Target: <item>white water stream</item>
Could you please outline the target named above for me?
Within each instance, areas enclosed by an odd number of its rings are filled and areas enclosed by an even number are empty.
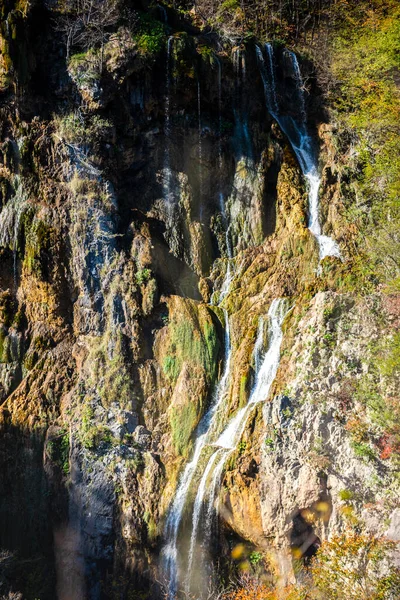
[[[178,550],[177,546],[179,527],[181,523],[190,487],[198,466],[202,452],[208,440],[208,434],[213,423],[213,418],[224,401],[230,373],[231,359],[230,326],[227,313],[224,309],[225,326],[224,371],[219,383],[216,388],[211,406],[199,424],[197,431],[197,436],[192,460],[186,465],[179,482],[172,505],[168,514],[165,530],[165,538],[167,542],[162,551],[162,557],[164,564],[164,570],[168,579],[168,598],[172,600],[176,595],[178,587],[179,577]]]
[[[268,312],[269,334],[269,344],[267,352],[263,355],[262,351],[264,335],[263,321],[261,318],[254,350],[254,358],[256,369],[256,378],[254,386],[246,406],[240,409],[230,421],[223,432],[213,444],[217,447],[208,462],[199,485],[194,505],[192,520],[192,530],[190,544],[186,582],[186,592],[190,592],[191,583],[194,569],[194,559],[196,550],[202,511],[208,494],[208,502],[204,529],[206,533],[206,538],[203,542],[203,546],[207,547],[207,538],[211,533],[212,521],[214,514],[214,507],[225,462],[240,440],[246,425],[248,417],[255,404],[266,400],[277,372],[280,360],[280,349],[283,337],[282,324],[287,311],[287,305],[285,299],[276,299],[272,302]],[[211,485],[207,485],[211,472],[212,476]]]
[[[287,136],[298,159],[302,172],[308,183],[309,207],[309,220],[308,227],[317,240],[319,248],[319,255],[320,261],[327,256],[335,256],[341,259],[340,249],[335,241],[330,237],[322,234],[319,213],[319,191],[321,180],[318,170],[318,164],[312,141],[307,129],[304,88],[300,69],[296,55],[292,52],[287,51],[287,55],[290,59],[295,77],[299,118],[281,114],[279,104],[276,83],[273,50],[272,44],[265,44],[265,50],[268,59],[265,62],[263,50],[257,46],[256,51],[264,87],[267,107],[269,112],[279,125],[282,130]]]

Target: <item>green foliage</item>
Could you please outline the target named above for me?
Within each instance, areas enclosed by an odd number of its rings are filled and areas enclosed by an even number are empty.
[[[262,559],[263,556],[261,552],[256,551],[252,551],[249,556],[249,560],[250,564],[254,567],[259,564]]]
[[[353,441],[351,445],[357,457],[365,458],[368,460],[374,460],[375,458],[375,454],[373,450],[369,444],[361,442],[357,442]]]
[[[140,285],[142,285],[149,281],[149,280],[151,276],[151,270],[147,268],[143,268],[143,269],[137,271],[136,276],[136,282]]]
[[[70,448],[69,435],[67,431],[64,431],[56,437],[48,441],[47,446],[47,452],[51,460],[56,463],[65,475],[69,475],[69,450]]]
[[[240,441],[237,448],[238,448],[238,450],[239,456],[243,454],[245,452],[247,445],[248,444],[244,441]]]
[[[16,308],[16,304],[10,292],[8,291],[0,293],[0,322],[4,324],[7,328],[12,324]]]
[[[33,369],[33,367],[37,364],[39,359],[47,349],[51,348],[51,340],[42,336],[36,336],[32,341],[30,345],[29,350],[25,357],[24,362],[24,366],[28,371]]]
[[[336,38],[333,50],[333,71],[340,84],[333,90],[332,101],[336,107],[338,117],[353,142],[353,160],[351,178],[356,200],[348,205],[347,218],[359,232],[358,245],[362,263],[371,276],[397,288],[400,278],[400,202],[400,155],[398,151],[400,140],[400,101],[397,80],[397,74],[400,67],[400,10],[397,2],[383,1],[381,7],[377,6],[363,14],[361,9],[359,22],[353,18],[351,12]],[[365,277],[354,283],[359,286]]]
[[[43,278],[49,275],[47,270],[52,239],[52,231],[51,227],[41,220],[34,218],[30,227],[25,230],[25,252],[23,266],[28,274],[37,276],[39,278]]]
[[[265,444],[268,449],[272,450],[274,448],[275,444],[275,438],[269,437],[265,439]]]
[[[234,11],[238,9],[240,5],[238,0],[223,0],[225,1],[221,3],[220,8],[221,12],[226,11]]]
[[[5,363],[10,362],[10,356],[9,356],[7,340],[8,340],[6,328],[0,327],[0,363]]]
[[[327,346],[331,347],[334,345],[335,339],[335,338],[332,332],[328,332],[323,335],[323,338]]]
[[[131,406],[132,399],[134,396],[134,387],[127,357],[126,340],[121,332],[118,332],[115,339],[110,340],[108,335],[92,350],[91,357],[91,362],[93,365],[93,382],[97,387],[101,399],[104,406],[108,406],[114,402],[123,407],[127,408]],[[110,344],[113,346],[112,358],[110,358],[108,348]]]
[[[246,404],[248,395],[248,384],[249,380],[247,375],[242,375],[240,379],[240,386],[239,391],[240,405],[243,406]]]
[[[147,526],[147,532],[149,540],[152,541],[157,537],[158,529],[157,524],[152,514],[147,511],[144,514],[144,520]]]
[[[158,21],[148,14],[142,13],[140,16],[140,20],[138,30],[133,36],[140,52],[142,54],[149,58],[154,58],[158,53],[162,51],[165,46],[166,36],[165,26],[159,21]]]
[[[112,126],[109,120],[103,118],[98,115],[93,115],[85,120],[79,112],[71,112],[61,117],[55,116],[53,120],[56,130],[61,138],[66,141],[73,144],[95,144],[101,141],[105,141],[111,137],[112,130]]]
[[[192,320],[186,320],[183,319],[178,322],[174,321],[169,324],[170,337],[170,341],[167,354],[164,360],[163,369],[166,376],[173,381],[177,379],[181,370],[183,363],[187,361],[191,362],[195,365],[203,367],[208,377],[213,380],[216,374],[217,358],[219,347],[219,343],[215,328],[212,324],[206,321],[200,331],[196,329]]]
[[[15,314],[13,321],[13,326],[19,331],[21,331],[27,327],[27,320],[25,312],[25,307],[21,307]]]
[[[94,411],[90,404],[86,404],[83,408],[81,416],[81,423],[79,431],[79,437],[83,447],[89,450],[93,451],[102,443],[109,445],[113,443],[113,437],[110,429],[103,425],[94,422]]]
[[[82,142],[85,138],[86,134],[84,121],[78,113],[72,112],[60,118],[55,118],[56,127],[60,136],[67,141],[74,143],[78,143]]]
[[[340,491],[338,495],[341,500],[345,502],[347,502],[353,500],[355,495],[353,491],[346,489],[344,489]]]
[[[145,461],[142,453],[138,451],[133,457],[126,461],[126,467],[132,469],[135,473],[139,473],[142,472],[145,466]]]
[[[92,425],[91,427],[87,428],[84,432],[81,440],[84,447],[89,450],[94,450],[102,443],[109,445],[112,443],[113,439],[110,430],[106,427],[102,425]]]
[[[391,455],[394,460],[398,460],[398,454],[400,447],[400,409],[397,397],[393,390],[398,389],[400,374],[400,334],[396,331],[394,334],[383,339],[376,345],[374,345],[370,363],[369,373],[364,375],[357,385],[354,395],[356,400],[366,407],[366,412],[374,427],[379,429],[386,438],[386,454],[382,456],[388,459]],[[373,451],[369,446],[365,447],[367,437],[358,435],[354,441],[360,444],[354,448],[356,453],[361,456],[372,457]],[[364,428],[368,427],[364,423]]]
[[[175,356],[166,356],[164,360],[163,369],[166,376],[170,379],[175,381],[178,377],[180,372],[180,366]]]
[[[323,314],[324,322],[326,323],[331,319],[334,314],[335,311],[334,306],[328,306],[324,309]]]
[[[164,374],[172,384],[176,383],[184,365],[188,373],[193,374],[193,381],[190,376],[187,380],[187,385],[193,389],[194,398],[189,397],[172,405],[169,414],[173,443],[175,450],[178,454],[186,456],[189,449],[189,444],[192,433],[198,422],[204,403],[207,392],[207,384],[211,385],[215,379],[219,346],[216,330],[208,310],[190,302],[182,304],[180,301],[178,305],[171,313],[171,320],[168,327],[168,341],[165,346],[162,363]]]
[[[77,85],[81,88],[87,88],[91,89],[99,83],[101,76],[101,60],[100,53],[98,50],[90,49],[88,51],[75,54],[69,58],[68,69]]]
[[[177,409],[173,407],[171,410],[170,421],[172,433],[172,439],[174,447],[177,453],[183,456],[187,456],[189,448],[189,444],[192,432],[198,420],[198,417],[195,403],[190,402],[181,406]]]
[[[381,346],[377,360],[377,365],[380,372],[384,377],[392,378],[400,376],[400,332],[396,331],[393,335],[384,340]]]
[[[241,21],[244,16],[242,11],[238,0],[224,0],[219,7],[216,16],[216,21],[221,24],[225,23],[227,19],[231,19]]]

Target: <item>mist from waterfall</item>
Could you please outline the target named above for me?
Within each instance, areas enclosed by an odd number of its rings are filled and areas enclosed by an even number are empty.
[[[293,52],[285,51],[291,62],[295,81],[298,111],[298,118],[282,114],[280,109],[276,81],[273,48],[271,44],[265,44],[266,61],[264,57],[264,53],[261,47],[256,46],[257,57],[264,88],[267,107],[271,115],[277,122],[282,130],[286,135],[297,157],[302,172],[308,183],[309,211],[309,219],[308,226],[318,243],[320,260],[328,256],[334,256],[341,259],[340,249],[335,241],[330,237],[322,234],[319,212],[319,193],[321,178],[318,172],[318,162],[312,139],[307,130],[307,120],[304,90],[304,86],[298,61],[296,56]]]

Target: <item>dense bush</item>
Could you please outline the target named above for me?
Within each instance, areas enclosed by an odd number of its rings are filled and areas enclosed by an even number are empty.
[[[136,41],[139,51],[143,54],[150,57],[154,56],[158,53],[165,47],[166,37],[165,26],[160,22],[153,18],[148,14],[141,14],[138,25],[134,34],[134,40]]]

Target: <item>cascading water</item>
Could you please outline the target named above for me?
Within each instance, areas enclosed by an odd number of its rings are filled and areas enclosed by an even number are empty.
[[[229,378],[231,359],[230,326],[227,312],[224,309],[225,328],[224,371],[219,383],[216,388],[211,406],[201,421],[197,429],[195,446],[192,460],[186,466],[180,479],[173,502],[168,514],[165,530],[165,538],[167,542],[162,551],[162,555],[164,571],[168,581],[168,596],[170,600],[174,599],[178,590],[179,576],[178,551],[178,534],[191,484],[199,463],[202,452],[208,441],[208,434],[212,426],[214,418],[224,400]]]
[[[201,520],[201,514],[204,509],[208,491],[208,500],[203,529],[204,533],[203,548],[207,548],[210,540],[215,501],[217,497],[223,469],[227,459],[238,443],[245,428],[248,416],[255,404],[267,399],[272,384],[274,380],[278,369],[280,358],[280,349],[283,337],[282,324],[287,312],[287,307],[285,299],[277,299],[272,302],[268,312],[269,332],[269,345],[267,351],[263,357],[262,351],[264,335],[263,319],[260,320],[257,337],[254,349],[254,358],[256,369],[256,381],[246,406],[240,409],[215,442],[209,441],[217,448],[209,459],[200,482],[194,503],[186,585],[186,591],[190,592],[193,575],[194,561]],[[196,565],[205,560],[204,555],[196,558]],[[211,474],[211,484],[207,486]]]
[[[292,64],[295,75],[296,83],[296,88],[298,95],[300,110],[302,121],[305,124],[307,120],[304,93],[304,85],[302,79],[300,68],[297,58],[296,53],[289,51],[287,52],[291,60]]]
[[[318,171],[318,164],[312,140],[307,130],[307,122],[304,93],[304,86],[299,65],[296,55],[292,52],[287,51],[287,55],[290,59],[295,77],[297,98],[299,108],[298,112],[299,118],[281,114],[279,105],[275,74],[273,48],[271,44],[266,44],[265,49],[267,58],[265,62],[262,49],[257,46],[256,51],[261,75],[263,82],[268,111],[277,122],[282,130],[287,136],[298,159],[302,172],[308,183],[309,191],[309,220],[308,227],[317,240],[319,248],[319,255],[320,261],[327,256],[335,256],[341,259],[340,249],[335,241],[331,238],[322,234],[319,216],[319,191],[321,180]]]

